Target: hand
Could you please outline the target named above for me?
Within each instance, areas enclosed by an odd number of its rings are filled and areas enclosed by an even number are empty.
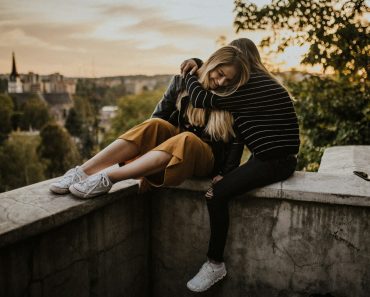
[[[143,194],[148,192],[152,190],[152,186],[149,183],[145,178],[140,178],[139,181],[139,185],[138,194]]]
[[[215,184],[222,179],[223,179],[223,176],[219,175],[218,175],[214,177],[213,176],[212,183],[213,184]]]
[[[189,71],[191,75],[196,73],[197,69],[198,71],[198,66],[196,62],[192,59],[188,59],[184,61],[180,66],[181,73],[182,77],[186,77],[185,76]]]

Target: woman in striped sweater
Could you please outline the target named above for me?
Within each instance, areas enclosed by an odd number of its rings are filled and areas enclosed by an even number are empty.
[[[295,170],[300,143],[298,122],[292,100],[288,92],[263,65],[257,48],[251,40],[243,38],[234,41],[229,44],[237,47],[245,54],[250,65],[249,80],[234,93],[225,97],[220,97],[210,91],[204,90],[197,80],[197,76],[193,74],[199,65],[199,60],[194,59],[185,61],[182,66],[183,75],[188,69],[192,69],[185,77],[186,89],[195,108],[214,108],[230,111],[235,119],[235,128],[252,154],[248,161],[224,176],[219,176],[213,180],[213,184],[206,195],[211,231],[208,253],[208,260],[202,267],[196,276],[187,283],[188,289],[195,291],[204,291],[226,275],[226,271],[223,256],[229,224],[228,202],[232,197],[259,187],[287,179]],[[217,85],[217,81],[213,82]]]

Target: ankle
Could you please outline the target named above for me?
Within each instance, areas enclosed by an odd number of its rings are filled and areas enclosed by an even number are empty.
[[[208,262],[212,264],[213,266],[217,266],[217,267],[222,265],[224,263],[222,262],[221,262],[208,258]]]

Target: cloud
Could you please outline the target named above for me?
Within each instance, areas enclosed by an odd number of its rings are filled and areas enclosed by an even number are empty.
[[[162,37],[173,38],[183,38],[202,39],[200,38],[214,39],[230,28],[226,27],[215,27],[211,28],[191,23],[192,18],[174,19],[169,17],[161,10],[155,6],[137,6],[126,4],[122,5],[114,5],[110,7],[101,7],[102,14],[110,17],[131,18],[137,20],[134,24],[122,27],[120,32],[127,33],[135,32],[135,34],[152,32],[159,33]]]
[[[152,15],[159,15],[161,14],[161,10],[159,10],[157,6],[138,6],[127,4],[122,4],[118,5],[112,5],[108,7],[106,5],[96,6],[100,10],[102,14],[110,17],[113,16],[117,16],[122,17],[127,16],[131,16],[140,17],[138,18],[146,17]]]

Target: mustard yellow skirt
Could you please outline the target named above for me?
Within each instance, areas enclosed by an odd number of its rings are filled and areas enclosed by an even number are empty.
[[[133,142],[140,148],[139,157],[150,151],[164,151],[172,155],[171,159],[163,172],[145,177],[150,184],[157,187],[164,186],[173,186],[181,184],[186,179],[192,177],[204,177],[209,176],[212,171],[214,163],[214,158],[211,147],[194,134],[190,132],[181,132],[174,126],[165,120],[154,118],[146,121],[134,127],[118,138]]]

